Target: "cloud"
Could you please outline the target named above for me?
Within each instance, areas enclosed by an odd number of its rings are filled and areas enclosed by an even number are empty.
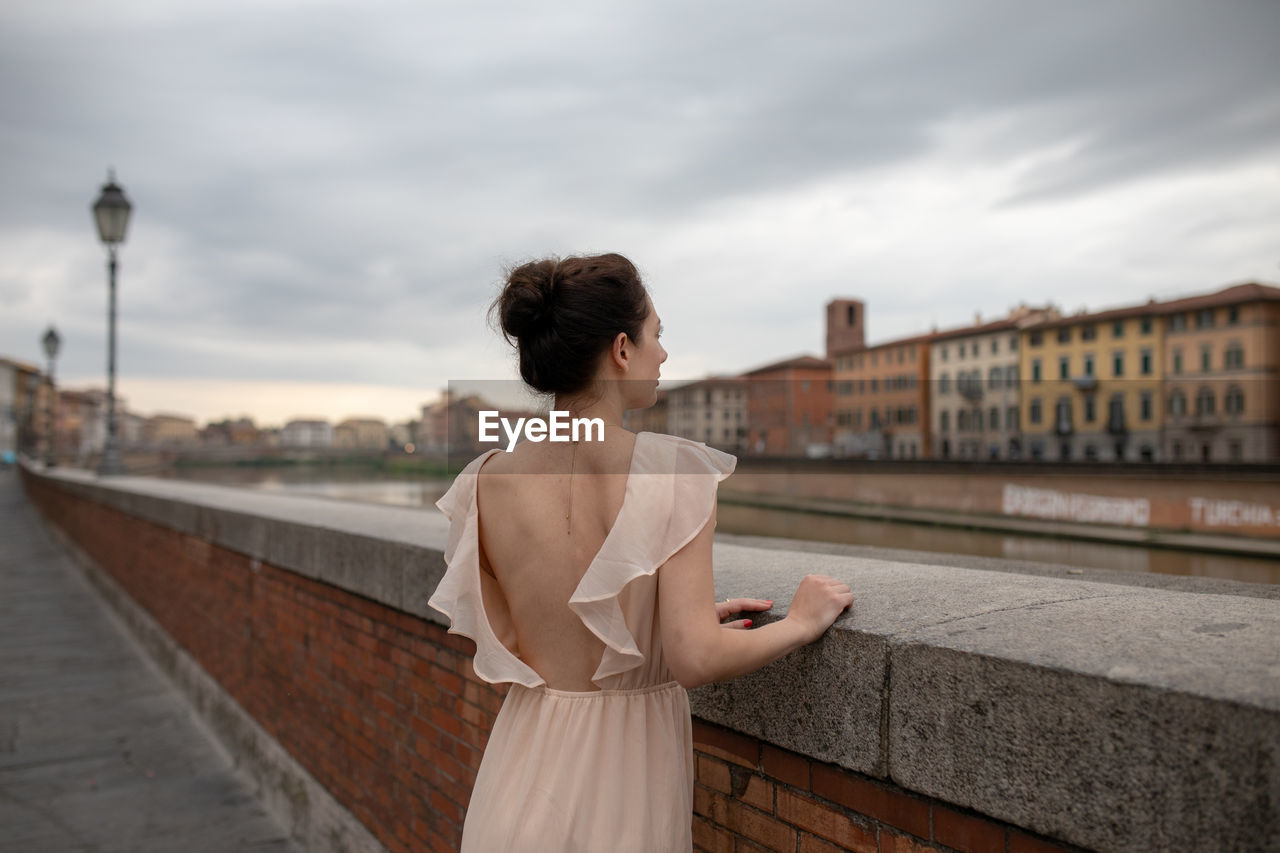
[[[1272,34],[1280,30],[1280,5],[1252,0],[1058,5],[1007,2],[879,4],[750,2],[424,6],[415,2],[327,3],[46,4],[23,0],[0,10],[0,94],[7,111],[0,137],[0,341],[30,361],[46,322],[67,330],[67,375],[97,373],[105,346],[104,274],[87,209],[111,164],[136,206],[129,242],[121,249],[121,361],[136,377],[400,384],[512,369],[482,318],[505,263],[546,254],[615,250],[630,254],[647,274],[672,334],[672,367],[726,373],[821,345],[821,304],[839,293],[865,297],[873,339],[909,334],[997,312],[1020,299],[1144,300],[1150,292],[1209,290],[1246,276],[1275,277],[1280,94]]]

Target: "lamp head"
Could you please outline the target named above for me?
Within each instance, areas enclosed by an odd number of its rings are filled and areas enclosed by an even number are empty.
[[[123,190],[114,180],[114,171],[110,171],[107,183],[102,187],[100,195],[92,208],[101,241],[109,246],[122,243],[125,238],[132,206],[126,197]]]
[[[60,337],[54,328],[51,325],[47,330],[42,339],[44,350],[47,357],[51,361],[55,359],[59,350],[61,341]]]

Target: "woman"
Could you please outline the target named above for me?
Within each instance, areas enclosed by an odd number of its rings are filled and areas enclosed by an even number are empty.
[[[623,411],[653,405],[665,352],[659,340],[661,324],[634,265],[618,254],[530,262],[513,270],[494,306],[504,334],[518,348],[521,377],[536,391],[554,395],[554,409],[604,421],[602,441],[520,443],[510,453],[490,449],[467,466],[438,505],[451,521],[446,573],[429,604],[451,617],[451,629],[476,641],[475,671],[483,680],[511,685],[491,734],[474,787],[463,831],[462,851],[688,851],[691,847],[693,765],[687,688],[748,673],[821,636],[854,598],[847,585],[825,576],[804,577],[783,620],[749,631],[750,619],[720,624],[733,613],[767,610],[773,603],[753,598],[715,603],[712,557],[716,486],[734,469],[734,457],[696,442],[657,433],[631,433],[621,427]]]

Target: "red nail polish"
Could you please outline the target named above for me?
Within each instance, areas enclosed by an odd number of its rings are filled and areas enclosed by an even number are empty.
[[[745,620],[744,623],[744,627],[750,628],[753,623],[752,620]]]

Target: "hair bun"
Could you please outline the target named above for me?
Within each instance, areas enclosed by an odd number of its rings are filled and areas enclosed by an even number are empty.
[[[593,256],[553,257],[526,263],[510,270],[505,285],[489,309],[508,341],[517,346],[521,378],[534,390],[545,393],[578,394],[592,383],[602,355],[621,332],[626,334],[639,344],[644,323],[650,312],[647,294],[634,265],[622,255],[612,253]]]
[[[551,324],[554,299],[554,272],[559,262],[552,260],[543,260],[524,264],[511,271],[499,300],[499,314],[502,331],[509,337],[517,340],[526,339],[546,329]]]

